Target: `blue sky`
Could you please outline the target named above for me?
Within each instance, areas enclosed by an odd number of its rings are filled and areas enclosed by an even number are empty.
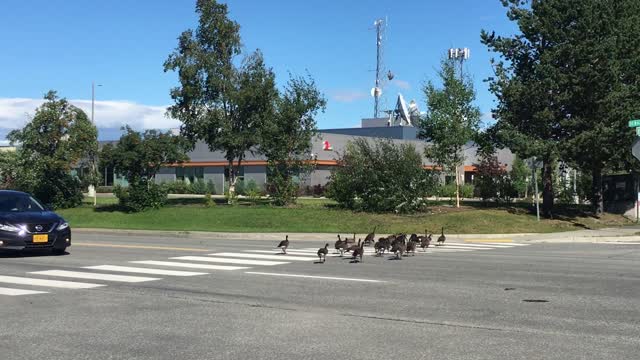
[[[408,100],[415,99],[422,111],[425,107],[421,87],[428,79],[434,79],[439,62],[449,47],[470,47],[472,57],[465,68],[475,80],[478,105],[485,114],[489,113],[493,100],[483,80],[491,74],[490,55],[478,37],[482,28],[504,34],[513,33],[513,24],[509,23],[499,0],[473,0],[439,1],[432,0],[380,1],[283,0],[277,1],[229,0],[230,16],[241,25],[241,34],[246,52],[261,48],[268,64],[274,68],[280,85],[286,82],[289,72],[296,74],[310,73],[328,100],[327,111],[318,118],[320,128],[359,126],[360,118],[373,116],[373,101],[368,92],[374,84],[375,44],[374,19],[388,17],[384,57],[385,66],[395,74],[395,81],[386,86],[383,98],[386,108],[393,107],[398,91]],[[0,138],[11,129],[24,124],[46,90],[54,89],[83,108],[90,109],[92,79],[102,86],[96,89],[96,118],[103,139],[118,138],[118,127],[126,122],[138,128],[167,127],[175,126],[175,122],[162,116],[164,107],[170,104],[169,89],[177,84],[175,74],[163,72],[162,64],[175,45],[180,32],[197,26],[193,0],[83,1],[8,0],[0,16]]]

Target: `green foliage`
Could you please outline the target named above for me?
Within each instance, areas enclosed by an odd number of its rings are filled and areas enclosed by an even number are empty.
[[[516,155],[512,164],[512,169],[510,173],[511,180],[514,190],[517,194],[518,197],[523,198],[527,192],[527,189],[529,185],[528,178],[529,178],[530,170],[524,162]]]
[[[216,190],[214,182],[212,180],[208,180],[206,184],[206,189],[207,193],[214,194],[216,194]]]
[[[422,168],[422,158],[413,145],[409,144],[398,144],[386,139],[379,139],[372,141],[365,139],[356,139],[348,144],[339,161],[340,165],[332,170],[329,184],[327,188],[327,196],[335,200],[344,207],[354,209],[358,208],[365,211],[382,212],[390,211],[401,212],[412,212],[422,207],[424,203],[424,196],[435,184],[429,173]]]
[[[173,136],[169,132],[164,133],[153,130],[147,130],[143,133],[137,132],[128,127],[122,128],[125,132],[115,147],[103,147],[102,151],[107,155],[103,161],[110,161],[102,165],[114,167],[120,173],[124,175],[130,185],[128,189],[119,188],[115,195],[119,194],[120,204],[134,212],[150,208],[156,208],[163,205],[166,201],[168,187],[158,185],[153,182],[153,178],[163,165],[179,163],[187,160],[186,149],[183,139],[179,136]]]
[[[113,193],[114,191],[114,186],[99,186],[96,188],[96,192],[99,193]]]
[[[114,193],[119,201],[120,206],[132,212],[138,212],[150,209],[158,209],[164,206],[167,201],[167,193],[164,187],[154,183],[141,180],[136,182],[130,183],[128,187],[115,186]]]
[[[94,158],[97,147],[97,131],[83,111],[57,96],[55,91],[49,91],[45,96],[45,102],[37,109],[34,117],[21,129],[11,131],[6,137],[14,144],[19,144],[19,148],[14,155],[4,155],[4,159],[0,160],[0,168],[5,186],[31,193],[44,203],[48,203],[57,208],[75,207],[82,202],[82,182],[70,174],[72,166],[83,166],[84,160]],[[86,182],[95,184],[97,177],[94,167],[90,167],[91,171],[87,174]]]
[[[431,142],[430,146],[425,149],[425,155],[447,171],[457,175],[457,168],[463,164],[464,160],[463,146],[476,137],[480,123],[480,109],[472,103],[475,101],[475,93],[472,80],[462,74],[456,74],[455,68],[456,64],[453,60],[447,59],[442,61],[442,67],[438,75],[442,83],[442,88],[438,88],[432,82],[428,82],[423,89],[427,102],[427,112],[420,122],[420,137]]]
[[[103,152],[108,154],[108,163],[101,164],[113,167],[126,178],[129,183],[133,183],[142,181],[149,182],[156,174],[163,165],[180,163],[187,160],[185,143],[182,137],[173,135],[169,132],[164,133],[156,130],[147,130],[142,133],[134,130],[127,126],[122,129],[124,133],[115,147],[104,147]]]
[[[190,193],[203,195],[207,193],[208,192],[207,185],[202,179],[198,179],[192,183],[191,182],[191,186]]]
[[[447,197],[455,200],[456,194],[456,183],[448,183],[450,184],[438,185],[436,189],[436,194],[440,197]],[[470,198],[474,197],[474,193],[475,189],[474,185],[470,184],[463,184],[460,188],[460,198]]]
[[[206,182],[202,179],[198,179],[192,183],[187,181],[179,180],[168,182],[163,183],[162,185],[166,190],[170,194],[195,194],[204,195],[208,193],[212,194],[216,194],[215,184],[210,180]]]
[[[211,193],[207,192],[205,195],[204,202],[205,207],[208,208],[214,207],[216,205],[215,202],[212,197]]]
[[[505,183],[506,171],[502,165],[498,161],[497,157],[493,154],[483,154],[480,159],[480,163],[476,164],[477,173],[475,181],[478,195],[485,201],[489,200],[496,199],[501,192],[501,186]]]
[[[190,192],[187,185],[184,181],[180,180],[164,183],[162,184],[166,189],[169,194],[189,194]]]
[[[199,17],[197,29],[184,31],[179,38],[177,47],[164,63],[164,71],[177,71],[180,86],[172,89],[170,94],[175,103],[168,110],[169,114],[182,122],[181,132],[193,144],[198,140],[204,141],[212,151],[224,151],[230,170],[228,179],[231,192],[230,199],[234,198],[234,186],[239,168],[246,153],[253,150],[259,143],[264,124],[273,119],[277,91],[275,85],[275,76],[272,70],[266,67],[261,51],[256,51],[245,58],[239,67],[235,59],[241,52],[240,26],[236,22],[229,19],[227,5],[213,0],[197,0],[196,11]]]
[[[318,111],[325,111],[326,101],[310,77],[305,78],[301,77],[290,79],[282,95],[278,97],[276,104],[276,113],[273,120],[265,124],[260,144],[261,152],[268,158],[269,174],[269,184],[270,194],[274,204],[279,205],[285,205],[295,202],[298,191],[298,187],[293,178],[307,175],[312,168],[310,153],[312,146],[312,138],[317,134],[316,117]]]

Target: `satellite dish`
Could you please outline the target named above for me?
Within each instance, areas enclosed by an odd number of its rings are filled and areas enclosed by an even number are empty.
[[[382,93],[382,90],[379,88],[377,87],[373,87],[370,92],[372,97],[380,97]]]
[[[411,123],[411,118],[409,115],[409,110],[407,110],[407,104],[402,95],[403,94],[398,94],[398,102],[400,105],[400,114],[405,122],[410,125]]]

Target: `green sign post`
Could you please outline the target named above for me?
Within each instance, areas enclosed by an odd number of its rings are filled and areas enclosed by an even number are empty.
[[[640,127],[640,119],[635,119],[637,120],[630,120],[628,124],[629,127],[634,128]]]

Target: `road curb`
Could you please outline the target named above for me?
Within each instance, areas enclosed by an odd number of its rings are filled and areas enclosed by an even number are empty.
[[[76,228],[72,231],[79,234],[112,235],[135,237],[165,237],[204,240],[253,240],[278,241],[288,235],[290,240],[301,241],[326,241],[331,242],[336,240],[336,233],[255,233],[221,232],[177,231],[167,231],[145,230],[121,229],[81,228]],[[446,234],[449,241],[453,241],[487,243],[491,242],[500,243],[554,243],[640,243],[640,236],[621,235],[615,236],[599,236],[595,234],[585,235],[574,235],[569,233],[537,234],[530,233],[526,234]],[[364,238],[367,234],[355,234],[359,238]],[[341,236],[352,236],[353,234],[342,233]],[[388,234],[378,234],[378,236],[385,236]]]

